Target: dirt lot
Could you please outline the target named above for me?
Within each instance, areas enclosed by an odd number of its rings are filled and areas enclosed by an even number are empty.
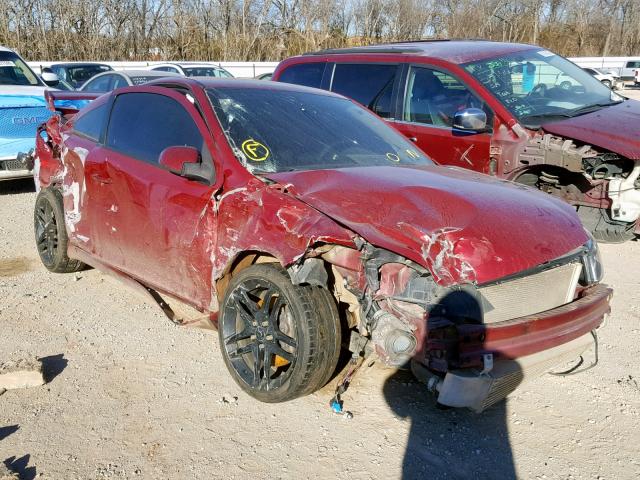
[[[45,387],[9,391],[0,396],[0,460],[24,478],[77,479],[132,478],[350,478],[515,478],[607,479],[640,478],[640,276],[640,242],[602,246],[607,283],[615,288],[612,317],[600,333],[600,364],[588,372],[569,377],[545,376],[524,385],[508,400],[479,415],[459,410],[438,410],[422,386],[407,375],[376,366],[362,372],[346,395],[346,406],[355,416],[350,420],[329,411],[330,388],[294,402],[278,405],[260,404],[241,392],[226,373],[214,332],[177,327],[125,286],[94,270],[68,275],[49,274],[40,264],[33,244],[32,209],[35,198],[30,182],[0,183],[0,325],[0,361],[27,355],[43,357],[49,382]]]

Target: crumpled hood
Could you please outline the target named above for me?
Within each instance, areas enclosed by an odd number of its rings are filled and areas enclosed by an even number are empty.
[[[593,146],[602,148],[634,160],[640,160],[640,101],[627,100],[619,104],[607,107],[594,112],[556,122],[544,123],[541,128],[548,133],[579,141]]]
[[[551,196],[523,186],[455,168],[436,167],[404,168],[391,166],[307,171],[270,174],[269,178],[287,186],[291,194],[352,230],[374,245],[397,253],[430,269],[439,284],[448,285],[465,282],[486,283],[528,269],[566,254],[587,241],[587,236],[573,208]]]

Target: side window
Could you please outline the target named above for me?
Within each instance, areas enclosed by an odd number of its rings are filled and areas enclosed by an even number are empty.
[[[129,86],[126,80],[123,76],[119,75],[114,75],[114,79],[115,79],[113,86],[111,90],[124,87]]]
[[[108,147],[127,155],[151,164],[157,164],[161,152],[166,148],[172,146],[193,146],[203,153],[204,141],[194,121],[186,110],[177,102],[173,99],[162,95],[147,93],[126,93],[118,96],[115,101],[109,123],[106,143]]]
[[[51,69],[61,80],[67,81],[67,77],[65,69],[58,67],[56,67]]]
[[[404,103],[403,120],[446,128],[452,128],[454,113],[467,108],[481,108],[489,113],[484,103],[480,100],[463,84],[454,77],[446,73],[428,68],[416,67],[411,67],[407,81]]]
[[[103,104],[83,114],[74,121],[73,127],[74,131],[94,141],[99,141],[105,122],[105,116],[107,112],[107,104]]]
[[[105,75],[90,81],[86,84],[86,87],[82,90],[90,92],[106,92],[110,90],[109,87],[111,82],[113,78],[113,75]]]
[[[391,118],[392,95],[393,85],[398,67],[394,65],[368,64],[336,64],[333,75],[331,90],[355,100],[367,107],[383,118]]]
[[[627,63],[626,68],[640,68],[640,61],[630,61],[628,62]]]
[[[322,78],[326,64],[324,62],[320,63],[305,63],[293,65],[282,72],[279,79],[282,82],[296,84],[310,87],[319,88],[321,87]]]

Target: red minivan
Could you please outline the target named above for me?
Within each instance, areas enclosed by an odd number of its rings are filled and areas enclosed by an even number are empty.
[[[630,239],[640,232],[637,221],[640,215],[640,103],[616,94],[570,61],[538,46],[484,41],[441,41],[413,42],[321,51],[290,58],[280,63],[273,76],[274,80],[326,89],[355,99],[379,115],[410,139],[439,164],[456,166],[523,183],[562,198],[575,206],[583,223],[599,241],[618,242]]]

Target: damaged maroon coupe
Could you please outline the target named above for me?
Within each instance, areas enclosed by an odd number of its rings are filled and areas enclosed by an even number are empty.
[[[342,345],[361,355],[373,351],[386,365],[411,365],[415,373],[437,392],[439,403],[481,410],[504,397],[526,377],[575,358],[589,346],[609,309],[610,289],[599,284],[602,272],[596,244],[583,227],[571,206],[532,189],[461,169],[436,166],[391,127],[357,103],[328,92],[273,82],[173,79],[115,91],[100,97],[76,113],[71,106],[74,93],[49,93],[49,105],[60,112],[39,129],[35,162],[39,192],[35,208],[35,235],[43,265],[53,272],[71,272],[90,265],[113,274],[150,294],[171,318],[178,321],[171,305],[174,300],[197,308],[218,329],[224,360],[235,381],[253,397],[266,402],[284,401],[315,391],[333,377]]]

